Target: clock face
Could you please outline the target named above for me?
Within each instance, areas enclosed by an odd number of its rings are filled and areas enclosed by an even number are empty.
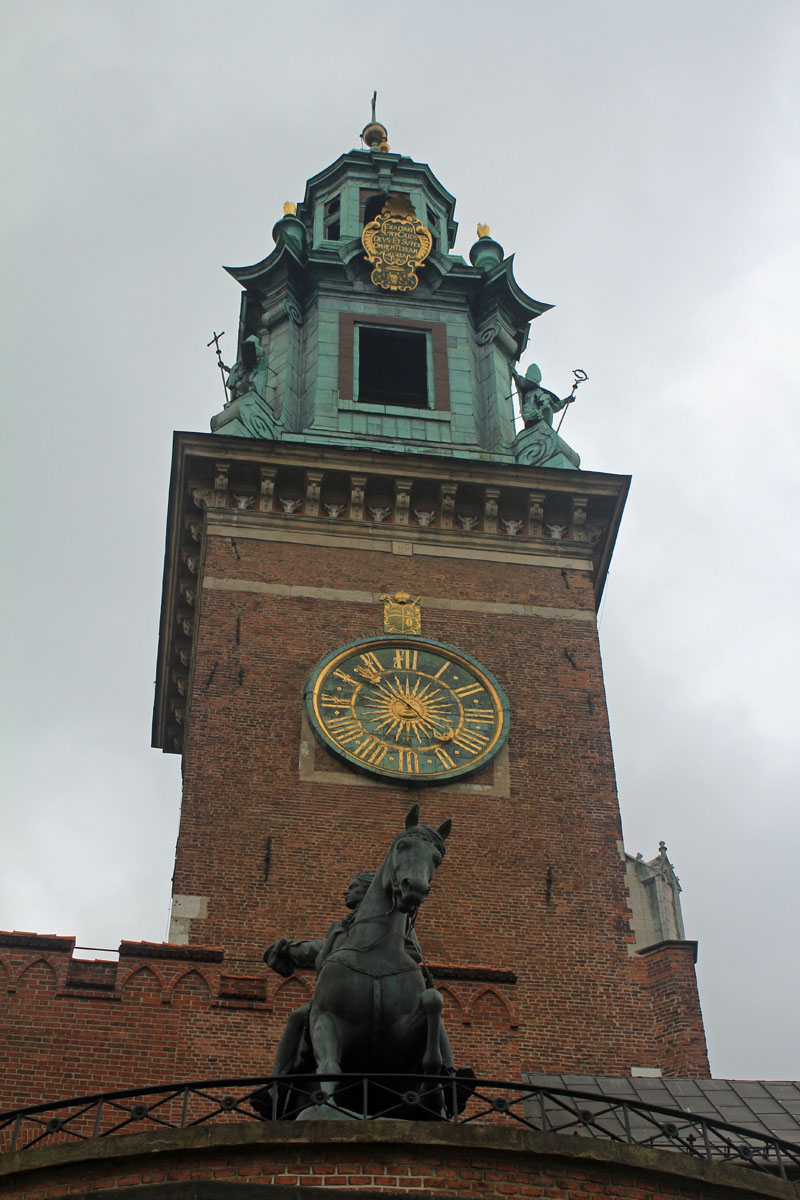
[[[507,738],[509,722],[508,701],[490,673],[466,656],[444,644],[417,637],[386,636],[353,643],[332,652],[313,671],[304,690],[307,716],[320,742],[350,765],[376,775],[412,783],[447,783],[483,768],[497,753]]]

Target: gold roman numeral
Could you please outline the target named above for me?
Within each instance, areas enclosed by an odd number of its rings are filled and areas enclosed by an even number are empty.
[[[368,652],[360,654],[361,665],[357,665],[353,668],[355,673],[369,682],[375,684],[380,682],[383,667],[376,655],[372,652]]]
[[[358,686],[357,681],[340,669],[336,668],[333,673],[336,677],[350,684],[354,687]]]
[[[383,743],[370,735],[361,744],[352,750],[352,754],[361,760],[373,765],[380,765],[389,748]]]
[[[345,746],[352,741],[362,739],[366,733],[360,722],[351,715],[347,715],[329,720],[326,724],[328,730],[335,740]]]
[[[472,731],[463,728],[454,739],[454,743],[462,748],[467,750],[472,753],[476,753],[482,750],[485,745],[489,742],[489,738],[481,732]]]
[[[399,767],[400,771],[411,774],[419,774],[419,754],[415,751],[398,748]]]
[[[339,698],[325,694],[322,694],[320,698],[321,706],[325,708],[340,708],[347,707],[347,702]]]
[[[490,724],[495,722],[496,716],[494,710],[490,708],[473,708],[465,710],[465,719],[476,724]]]
[[[448,769],[453,769],[456,765],[454,761],[441,747],[434,747],[434,753],[441,763]]]
[[[484,690],[482,685],[479,683],[475,683],[470,685],[466,685],[462,687],[454,689],[456,694],[461,698],[463,698]]]
[[[396,649],[394,653],[393,665],[395,669],[416,670],[418,659],[418,650]]]

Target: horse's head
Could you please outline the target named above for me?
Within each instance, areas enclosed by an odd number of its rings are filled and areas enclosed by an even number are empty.
[[[418,823],[420,805],[414,805],[407,815],[405,829],[393,842],[388,857],[388,863],[391,873],[393,895],[398,909],[403,912],[414,912],[430,892],[430,884],[445,854],[445,841],[451,829],[451,820],[447,820],[436,829]]]

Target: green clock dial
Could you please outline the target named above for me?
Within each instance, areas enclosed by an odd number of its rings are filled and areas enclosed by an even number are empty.
[[[444,644],[420,638],[386,636],[349,644],[328,655],[309,676],[304,692],[307,716],[318,739],[341,759],[360,770],[410,783],[446,783],[481,769],[496,755],[508,735],[509,706],[497,681],[471,658]]]

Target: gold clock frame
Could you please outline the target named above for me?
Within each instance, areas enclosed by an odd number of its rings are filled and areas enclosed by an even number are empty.
[[[386,635],[357,640],[329,653],[310,674],[304,689],[305,714],[317,740],[341,761],[356,770],[381,778],[415,786],[442,785],[472,776],[488,765],[506,742],[509,729],[509,704],[498,682],[488,670],[464,652],[436,640],[415,636]]]

